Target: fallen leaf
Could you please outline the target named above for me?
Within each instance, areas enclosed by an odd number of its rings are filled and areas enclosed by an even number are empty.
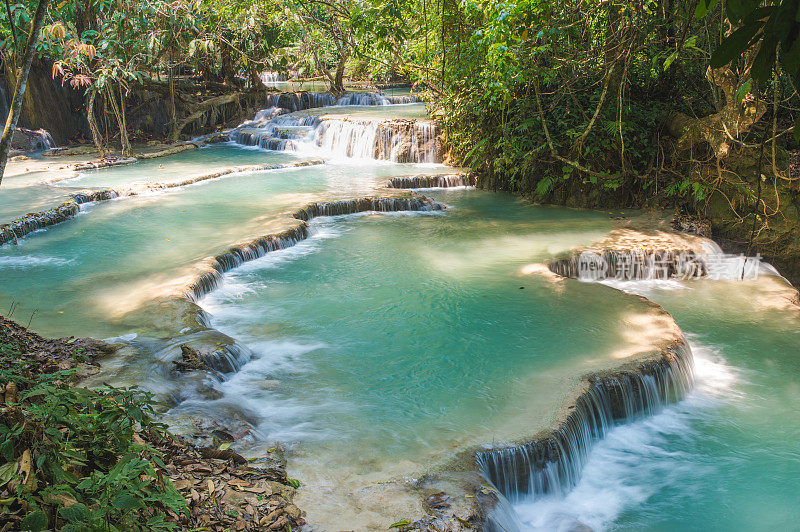
[[[454,514],[453,517],[455,519],[462,525],[468,528],[472,528],[472,524],[469,521],[465,520]]]
[[[23,484],[30,492],[35,491],[36,487],[36,479],[32,467],[32,459],[30,450],[26,449],[22,454],[19,463],[19,471],[23,476]]]

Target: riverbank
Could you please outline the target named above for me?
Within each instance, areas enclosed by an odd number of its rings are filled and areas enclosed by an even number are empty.
[[[214,436],[217,447],[204,447],[171,433],[153,418],[152,396],[131,389],[107,388],[88,390],[80,387],[80,380],[99,371],[99,359],[116,351],[117,347],[90,338],[45,338],[6,318],[0,316],[0,380],[4,393],[0,414],[2,461],[0,465],[0,495],[6,510],[0,517],[0,530],[58,530],[67,525],[85,528],[99,522],[124,528],[160,530],[203,527],[210,530],[287,530],[304,524],[302,513],[291,501],[299,482],[286,476],[285,463],[278,449],[257,460],[248,460],[229,448],[231,436],[221,433]]]

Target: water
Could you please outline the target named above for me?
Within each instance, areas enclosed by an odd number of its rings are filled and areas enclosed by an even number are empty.
[[[202,431],[219,422],[250,432],[239,448],[252,456],[277,441],[286,447],[290,474],[304,482],[297,501],[318,529],[385,529],[392,522],[423,514],[420,496],[408,487],[426,472],[474,468],[474,451],[522,442],[553,425],[564,402],[585,373],[622,364],[672,331],[671,322],[646,302],[619,290],[639,292],[667,308],[689,335],[696,361],[696,385],[684,400],[612,429],[586,449],[582,465],[561,492],[511,497],[505,522],[525,530],[572,530],[583,524],[595,529],[702,530],[793,529],[800,518],[796,482],[800,472],[800,440],[797,312],[779,278],[762,276],[756,281],[647,281],[588,283],[556,278],[541,263],[568,250],[601,239],[618,224],[604,213],[532,206],[513,196],[466,189],[424,192],[449,206],[444,212],[363,214],[313,220],[310,238],[225,273],[221,287],[200,301],[217,333],[188,320],[182,291],[208,269],[208,260],[233,244],[298,226],[291,214],[307,203],[406,192],[385,188],[391,179],[408,184],[461,184],[467,181],[417,176],[454,172],[445,166],[372,160],[370,145],[389,159],[400,159],[393,134],[378,142],[378,127],[360,152],[353,149],[379,119],[403,120],[423,116],[423,104],[313,109],[272,122],[306,115],[314,126],[293,126],[281,140],[307,142],[309,149],[273,151],[230,143],[121,167],[84,172],[70,180],[47,184],[58,171],[16,176],[0,192],[0,221],[55,205],[77,188],[175,182],[233,165],[255,165],[323,155],[327,163],[311,167],[238,173],[192,185],[86,205],[77,217],[0,248],[0,310],[15,307],[13,318],[45,334],[114,337],[131,348],[105,363],[101,380],[150,388],[168,405],[163,418],[179,430]],[[237,353],[238,373],[178,376],[168,371],[183,342],[220,342]],[[321,122],[336,124],[330,136],[316,136]],[[249,127],[270,129],[265,119]]]
[[[470,446],[501,439],[520,438],[548,425],[560,400],[576,383],[575,377],[608,363],[624,340],[622,324],[649,310],[645,304],[611,290],[598,292],[588,285],[554,286],[547,278],[523,276],[522,268],[561,250],[598,237],[609,227],[608,219],[593,213],[531,207],[511,197],[463,190],[435,195],[452,207],[444,214],[357,216],[316,224],[317,238],[245,265],[225,276],[223,286],[202,301],[215,327],[247,344],[255,359],[220,387],[219,408],[242,407],[267,441],[280,441],[297,446],[289,461],[290,473],[304,479],[309,489],[302,494],[311,521],[332,527],[376,527],[399,514],[377,512],[384,494],[363,494],[371,481],[396,476],[412,476]],[[588,303],[606,304],[607,312],[571,320]],[[351,498],[380,517],[366,516],[346,502]],[[208,406],[189,401],[174,410],[186,409],[208,411]]]
[[[67,195],[63,189],[49,185],[34,185],[17,188],[5,188],[5,181],[0,192],[0,225],[11,221],[28,213],[47,210],[58,205],[67,199]]]
[[[151,300],[172,293],[196,272],[196,263],[233,243],[269,233],[297,222],[287,215],[306,203],[322,198],[350,197],[381,190],[392,175],[409,172],[408,165],[374,164],[365,166],[341,163],[287,170],[253,172],[204,182],[194,185],[86,206],[79,217],[22,239],[20,246],[0,246],[0,264],[14,264],[13,268],[1,269],[0,306],[10,306],[12,301],[20,302],[25,321],[35,310],[38,329],[48,334],[78,334],[105,337],[124,333],[139,323],[128,314],[144,309]],[[49,267],[39,265],[36,260],[43,257],[53,259]],[[263,152],[251,152],[255,161],[263,157]],[[111,174],[124,170],[120,168],[103,170]]]
[[[386,160],[397,162],[436,163],[438,159],[436,149],[436,126],[431,122],[417,120],[425,110],[423,104],[395,105],[377,105],[324,107],[279,115],[271,108],[258,113],[253,121],[247,121],[231,133],[231,138],[239,144],[339,160],[346,159]],[[354,102],[362,101],[355,97]]]
[[[800,473],[800,423],[795,408],[800,392],[796,356],[800,343],[797,327],[798,310],[786,304],[787,293],[779,279],[762,276],[759,280],[745,283],[728,281],[611,283],[619,288],[640,293],[666,307],[689,334],[696,360],[696,387],[686,398],[655,416],[612,430],[606,439],[596,445],[575,489],[565,496],[520,503],[514,506],[525,530],[568,530],[580,523],[594,530],[793,530],[800,517],[796,479]]]
[[[75,172],[63,170],[49,173],[38,171],[4,180],[0,200],[0,225],[28,213],[43,211],[54,207],[66,200],[69,193],[88,188],[125,188],[135,185],[146,185],[156,183],[166,184],[209,173],[236,165],[285,163],[302,160],[294,154],[286,152],[258,152],[234,145],[215,145],[174,155],[169,157],[144,160],[128,165]]]
[[[168,183],[185,179],[195,175],[206,174],[236,165],[283,163],[298,160],[293,154],[270,152],[255,153],[242,147],[223,145],[213,145],[195,150],[186,151],[166,158],[158,158],[142,160],[130,165],[82,171],[74,178],[57,182],[57,186],[74,188],[123,187],[135,184]]]
[[[318,109],[310,109],[303,112],[303,114],[316,115],[326,115],[338,117],[348,116],[362,118],[381,118],[404,119],[427,119],[428,117],[424,103],[411,103],[409,104],[403,104],[387,106],[361,106],[357,105],[345,106],[335,106]]]

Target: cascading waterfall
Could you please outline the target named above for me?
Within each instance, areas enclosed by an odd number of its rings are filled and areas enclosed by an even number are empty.
[[[230,133],[230,139],[240,144],[282,151],[295,151],[350,158],[386,160],[396,162],[432,163],[437,161],[436,138],[436,127],[434,123],[409,120],[386,120],[382,121],[353,119],[325,118],[315,115],[302,116],[292,115],[281,115],[265,121],[252,121],[244,124]]]
[[[682,399],[693,383],[693,363],[691,349],[683,339],[679,344],[663,354],[662,360],[640,364],[636,369],[588,377],[588,385],[559,426],[545,436],[518,446],[478,452],[477,461],[483,475],[511,503],[547,495],[563,496],[576,485],[594,443],[605,436],[613,426],[657,413],[664,405]],[[518,527],[513,521],[513,511],[510,515],[503,499],[497,510],[489,513],[485,530],[514,530]]]
[[[234,342],[223,346],[216,350],[209,356],[204,357],[205,362],[213,369],[221,373],[231,373],[239,371],[245,364],[251,360],[252,354],[247,347],[239,344]]]
[[[257,113],[256,118],[268,116],[272,117],[280,114],[291,113],[303,110],[326,107],[337,105],[342,106],[382,106],[386,105],[415,103],[420,100],[414,96],[396,96],[388,97],[381,93],[371,92],[350,93],[337,100],[332,94],[325,92],[314,92],[300,91],[268,94],[266,98],[266,108]]]
[[[288,113],[303,110],[331,106],[337,104],[335,99],[330,93],[308,92],[297,92],[270,94],[267,95],[267,108],[278,108],[283,110]]]
[[[78,214],[80,204],[111,199],[117,197],[118,193],[112,190],[99,190],[90,192],[83,192],[70,195],[69,199],[56,207],[45,211],[28,214],[9,223],[0,225],[0,245],[16,241],[20,238],[35,231],[66,221]]]
[[[418,96],[413,96],[407,95],[409,96],[390,96],[388,97],[391,104],[404,104],[419,103],[423,101]]]
[[[383,212],[412,211],[434,211],[446,209],[444,205],[422,196],[396,198],[388,197],[370,197],[332,202],[316,203],[311,204],[293,213],[293,217],[305,221],[321,216],[332,216],[370,211]]]
[[[12,138],[12,147],[16,149],[20,149],[26,152],[37,152],[49,150],[55,148],[56,144],[53,138],[49,132],[43,129],[34,130],[18,127],[14,131]]]
[[[336,157],[386,160],[396,162],[432,163],[437,161],[436,136],[436,127],[434,123],[395,119],[381,121],[377,120],[345,118],[328,118],[315,115],[296,115],[296,111],[334,105],[389,105],[395,103],[411,103],[418,100],[412,96],[388,97],[380,93],[351,93],[337,100],[327,93],[312,93],[302,92],[273,94],[267,96],[268,107],[257,112],[253,120],[245,122],[228,134],[229,138],[239,144],[279,151],[319,152]]]
[[[295,227],[276,234],[266,235],[245,244],[231,248],[225,253],[215,256],[211,264],[212,270],[202,274],[190,285],[188,290],[184,293],[184,297],[193,302],[197,302],[205,295],[217,288],[222,278],[222,274],[231,270],[246,262],[254,260],[270,252],[288,248],[293,246],[298,242],[307,238],[309,234],[307,222]],[[201,325],[205,325],[202,321],[198,320]]]
[[[714,242],[708,241],[701,250],[686,249],[680,250],[616,250],[586,251],[550,262],[548,266],[551,271],[561,276],[586,281],[599,281],[611,279],[622,281],[641,281],[679,279],[696,279],[707,277],[712,279],[745,280],[755,279],[759,274],[777,275],[776,271],[768,264],[760,261],[760,257],[746,257],[742,255],[726,254]]]
[[[449,175],[429,175],[403,176],[392,178],[388,184],[388,188],[407,189],[434,188],[447,188],[467,186],[475,186],[475,177],[465,174],[451,174]]]
[[[121,197],[137,196],[142,189],[124,189],[120,190],[106,189],[84,191],[70,194],[68,200],[49,210],[28,214],[11,222],[0,225],[0,246],[17,240],[35,231],[49,227],[73,218],[80,210],[79,205],[87,203],[105,201]],[[147,191],[154,191],[170,189],[189,185],[239,172],[276,170],[280,169],[304,167],[323,164],[322,160],[308,160],[292,163],[282,163],[234,167],[207,174],[203,174],[179,181],[167,183],[149,183],[143,188]]]
[[[415,122],[412,127],[411,149],[410,160],[418,162],[436,162],[436,128],[434,123]]]
[[[9,223],[0,226],[0,245],[16,241],[29,233],[60,223],[75,216],[79,211],[78,203],[72,200],[69,200],[54,208],[46,211],[35,213],[31,213]]]
[[[446,209],[445,205],[423,196],[413,196],[411,197],[371,197],[329,202],[313,203],[293,213],[292,217],[301,221],[300,225],[275,234],[262,236],[250,242],[231,248],[226,252],[216,256],[211,263],[211,270],[200,275],[188,288],[184,295],[190,302],[195,302],[212,291],[218,286],[223,274],[247,262],[261,257],[270,252],[288,248],[309,237],[309,221],[316,217],[341,215],[372,211],[384,212],[407,211],[434,211]],[[203,325],[201,317],[197,322]]]
[[[260,78],[263,84],[268,86],[277,82],[287,81],[287,77],[285,73],[270,71],[266,71],[261,73]]]
[[[613,279],[629,281],[636,280],[663,280],[675,277],[696,278],[704,276],[707,271],[707,255],[688,249],[686,250],[619,250],[587,251],[551,262],[548,266],[551,271],[563,277],[591,281]]]
[[[416,103],[420,102],[418,97],[409,95],[403,96],[387,96],[381,92],[357,92],[355,93],[349,93],[337,100],[336,105],[343,106],[378,106]]]
[[[313,137],[315,128],[321,123],[320,117],[315,115],[300,116],[290,115],[271,116],[263,110],[257,113],[255,119],[230,132],[229,136],[234,142],[245,145],[254,146],[277,151],[297,151],[299,147],[298,140],[310,141]]]
[[[324,120],[316,129],[314,135],[314,144],[324,152],[334,154],[341,157],[365,159],[380,159],[376,155],[376,140],[379,126],[378,122],[342,120]],[[393,160],[387,156],[387,160]]]
[[[56,147],[56,143],[50,133],[45,130],[41,129],[36,131],[36,139],[34,142],[36,152],[37,151],[44,151],[52,149]]]
[[[339,156],[355,158],[365,158],[405,163],[436,163],[436,129],[433,123],[425,123],[409,120],[395,120],[377,121],[348,119],[344,120],[323,120],[315,134],[315,143],[324,151]]]
[[[120,193],[112,189],[101,189],[103,190],[85,191],[71,194],[70,196],[77,204],[81,204],[100,201],[106,201],[120,197]]]
[[[392,103],[388,97],[380,93],[368,92],[359,92],[355,93],[350,93],[337,100],[337,105],[344,106],[356,105],[358,106],[389,105]]]

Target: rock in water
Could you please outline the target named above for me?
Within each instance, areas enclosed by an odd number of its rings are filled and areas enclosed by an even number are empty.
[[[195,349],[185,344],[180,345],[182,360],[178,361],[173,361],[173,363],[179,371],[184,371],[205,370],[210,369],[203,359],[200,353]]]

